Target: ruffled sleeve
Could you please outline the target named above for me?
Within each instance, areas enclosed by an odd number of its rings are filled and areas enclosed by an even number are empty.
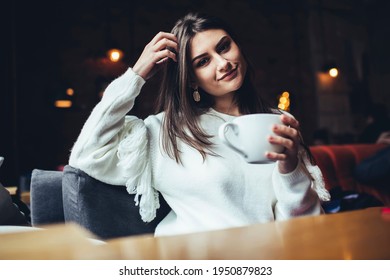
[[[135,202],[140,208],[140,214],[143,221],[148,222],[152,221],[156,216],[156,210],[160,207],[158,193],[152,185],[152,174],[150,163],[147,130],[143,121],[133,117],[126,123],[130,128],[131,133],[128,133],[119,144],[117,155],[119,160],[117,165],[122,169],[126,175],[126,183],[125,183],[128,193],[135,194]]]
[[[316,192],[318,196],[321,201],[329,201],[331,197],[328,191],[325,187],[325,184],[323,176],[321,171],[317,165],[315,165],[311,164],[308,158],[304,152],[300,150],[300,157],[302,161],[302,162],[310,175],[312,184],[311,183],[311,188]]]
[[[84,125],[80,134],[72,149],[69,161],[70,165],[83,171],[92,177],[102,182],[113,185],[126,186],[128,192],[135,195],[135,200],[140,209],[141,218],[146,222],[153,220],[159,207],[158,192],[153,188],[149,155],[149,148],[148,131],[144,121],[133,116],[126,115],[133,107],[135,99],[138,95],[145,81],[130,69],[123,75],[112,82],[107,88],[102,99],[95,107]]]

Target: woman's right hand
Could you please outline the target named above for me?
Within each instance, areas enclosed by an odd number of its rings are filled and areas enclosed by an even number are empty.
[[[153,76],[157,72],[159,67],[170,58],[176,62],[177,62],[176,55],[170,48],[178,52],[178,45],[176,36],[171,33],[159,32],[145,47],[141,55],[134,66],[133,71],[139,75],[145,80],[146,80]]]

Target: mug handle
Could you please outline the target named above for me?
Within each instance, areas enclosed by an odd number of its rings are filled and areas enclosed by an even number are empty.
[[[226,137],[226,133],[229,129],[230,128],[237,137],[238,133],[238,127],[236,124],[227,122],[223,124],[222,124],[219,129],[219,137],[223,143],[241,155],[245,158],[248,158],[248,155],[243,151],[239,148],[231,143]]]

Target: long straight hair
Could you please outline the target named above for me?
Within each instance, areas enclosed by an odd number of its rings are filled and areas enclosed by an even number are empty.
[[[197,33],[212,29],[221,29],[227,32],[239,47],[244,59],[248,66],[246,75],[243,83],[240,89],[235,94],[234,101],[238,106],[241,114],[262,113],[272,113],[271,108],[265,104],[261,97],[257,94],[252,82],[253,70],[247,58],[243,53],[237,38],[230,28],[220,19],[202,14],[190,13],[177,21],[171,32],[178,38],[179,49],[177,55],[177,63],[169,59],[164,68],[162,81],[159,96],[157,102],[157,112],[165,111],[165,115],[163,119],[162,130],[162,144],[165,152],[179,163],[181,151],[177,141],[180,140],[199,151],[204,160],[207,155],[215,155],[212,150],[213,143],[209,140],[212,136],[207,134],[200,126],[198,120],[200,115],[209,110],[214,104],[214,98],[210,95],[200,89],[201,101],[197,103],[193,99],[193,90],[191,87],[191,82],[195,74],[191,64],[190,48],[192,40]]]

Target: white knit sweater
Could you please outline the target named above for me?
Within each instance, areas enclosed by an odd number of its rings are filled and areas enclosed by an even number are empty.
[[[248,164],[239,155],[222,144],[217,136],[219,125],[235,117],[220,113],[212,109],[200,117],[200,125],[208,134],[213,135],[214,151],[220,156],[207,156],[204,162],[198,151],[181,142],[179,144],[183,164],[178,164],[161,150],[161,126],[164,113],[149,116],[144,121],[133,116],[125,116],[133,105],[145,81],[130,69],[112,83],[107,88],[101,101],[94,109],[85,124],[71,152],[69,164],[82,170],[92,177],[109,184],[118,185],[126,185],[129,193],[137,193],[136,200],[139,205],[142,219],[147,222],[153,220],[158,206],[158,192],[160,192],[172,209],[156,228],[155,235],[169,235],[220,229],[289,218],[302,215],[317,215],[321,213],[319,196],[326,200],[328,195],[324,188],[321,174],[317,166],[307,166],[315,181],[310,180],[301,164],[290,174],[279,174],[276,163],[264,164]]]

